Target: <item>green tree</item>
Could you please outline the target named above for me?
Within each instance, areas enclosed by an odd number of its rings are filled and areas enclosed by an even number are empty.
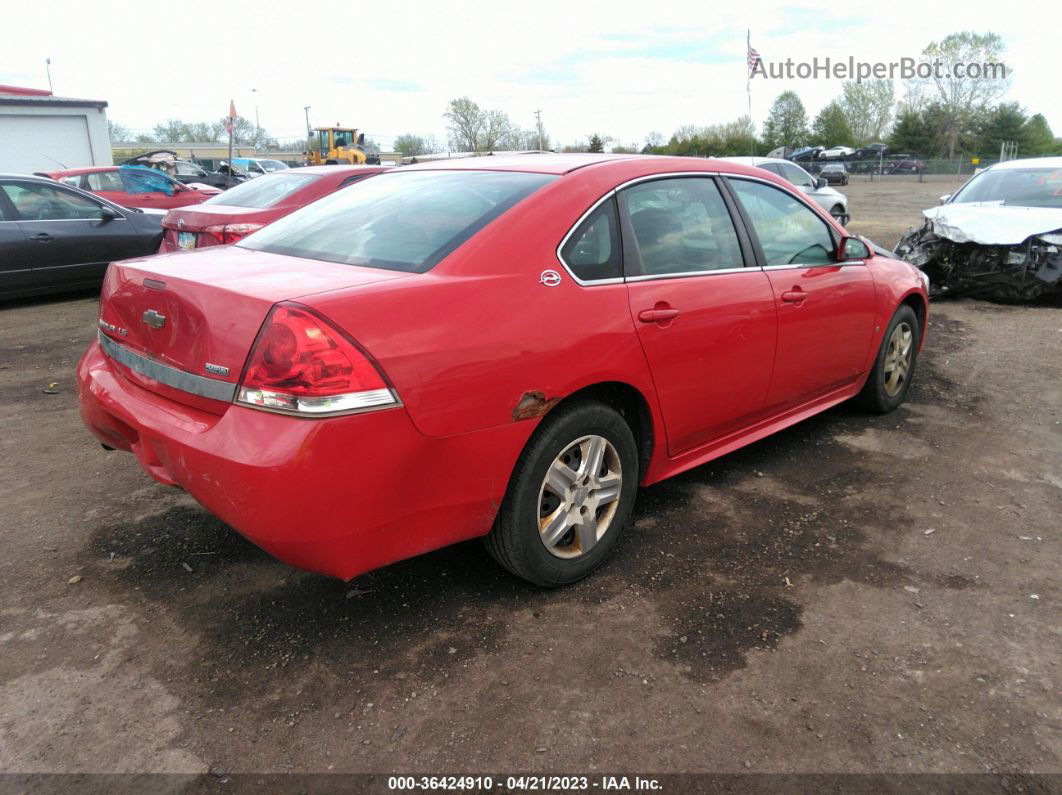
[[[1024,133],[1028,155],[1043,156],[1062,152],[1062,143],[1055,138],[1045,117],[1041,114],[1035,114],[1026,121],[1024,127]]]
[[[589,142],[588,151],[592,153],[600,153],[604,152],[605,140],[596,133],[595,133],[590,136]]]
[[[828,147],[837,146],[852,146],[854,142],[853,134],[841,105],[836,100],[824,106],[816,117],[811,129],[811,144]]]
[[[765,144],[772,149],[779,146],[792,147],[799,145],[805,141],[808,135],[806,110],[798,95],[792,91],[785,91],[777,97],[772,106],[765,127],[764,134]]]
[[[1017,102],[1002,103],[985,113],[978,126],[976,148],[977,153],[983,157],[990,158],[999,155],[1003,142],[1017,142],[1019,154],[1026,154],[1029,150],[1029,144],[1026,114]]]
[[[942,131],[945,141],[944,150],[948,158],[954,158],[962,146],[962,140],[976,124],[974,117],[985,110],[1009,89],[1010,79],[1001,58],[1006,44],[998,34],[965,31],[949,35],[939,42],[931,42],[922,52],[920,63],[931,71],[931,76],[909,81],[909,104],[916,108],[931,102],[937,103],[944,126]],[[967,77],[963,72],[969,65],[980,65],[984,71],[976,78]],[[965,66],[962,71],[954,68],[958,64]]]
[[[407,157],[427,154],[431,153],[429,146],[425,138],[412,134],[407,133],[397,136],[394,142],[394,150]]]
[[[893,116],[894,104],[894,81],[884,79],[858,82],[849,80],[842,84],[842,95],[837,101],[851,130],[852,142],[860,144],[879,141]]]
[[[939,132],[928,117],[926,112],[908,108],[899,113],[895,124],[888,139],[888,144],[893,151],[927,156],[935,153],[935,141]]]

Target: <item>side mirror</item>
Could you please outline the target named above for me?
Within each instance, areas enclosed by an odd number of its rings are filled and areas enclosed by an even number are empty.
[[[944,194],[939,197],[939,204],[942,205],[946,204],[951,197],[952,194]]]
[[[860,239],[853,237],[844,237],[839,244],[837,258],[838,262],[855,261],[860,261],[865,260],[871,257],[871,253],[869,247]]]
[[[825,177],[818,177],[815,182],[815,189],[820,189],[826,187],[828,183]]]
[[[118,219],[120,216],[114,209],[106,205],[100,205],[100,219],[102,223],[106,223]]]

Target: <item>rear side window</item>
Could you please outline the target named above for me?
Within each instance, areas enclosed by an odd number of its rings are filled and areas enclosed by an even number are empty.
[[[221,205],[260,209],[272,207],[319,178],[316,174],[271,174],[235,186],[205,201],[202,205]]]
[[[562,260],[579,280],[587,282],[622,277],[622,261],[615,198],[610,198],[595,209],[578,227],[563,246],[561,252]]]
[[[87,182],[89,190],[96,191],[110,191],[123,192],[125,189],[119,174],[117,171],[91,173],[87,175]]]
[[[346,190],[335,192],[273,223],[237,244],[241,247],[292,256],[417,273],[426,272],[492,220],[556,177],[550,175],[518,172],[462,171],[412,171],[383,173]]]
[[[767,266],[835,264],[834,243],[826,223],[813,211],[787,192],[766,184],[744,179],[730,179],[730,183],[749,218],[763,250]]]

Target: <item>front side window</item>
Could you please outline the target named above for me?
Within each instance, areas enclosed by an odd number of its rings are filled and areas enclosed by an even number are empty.
[[[835,264],[833,238],[826,224],[816,213],[790,194],[773,186],[744,179],[730,178],[730,184],[746,212],[762,247],[767,266]]]
[[[495,171],[411,171],[384,173],[323,198],[275,222],[237,244],[242,247],[291,256],[416,273],[430,269],[491,221],[556,177],[545,174]]]
[[[610,198],[599,206],[581,223],[562,248],[560,257],[580,281],[592,281],[622,277],[622,261],[615,198]]]
[[[724,201],[714,181],[709,178],[692,177],[655,180],[634,185],[623,192],[626,208],[636,241],[644,275],[660,275],[708,271],[743,267],[743,258],[733,223]]]
[[[222,205],[261,209],[272,207],[302,188],[319,179],[318,175],[304,174],[271,174],[235,186],[205,201],[202,205]]]
[[[84,196],[56,187],[43,184],[13,182],[1,186],[22,220],[67,220],[94,219],[100,217],[100,206]]]

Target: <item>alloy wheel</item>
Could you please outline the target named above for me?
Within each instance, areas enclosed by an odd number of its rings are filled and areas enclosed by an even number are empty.
[[[558,558],[571,559],[585,555],[602,539],[612,523],[619,505],[622,485],[622,469],[618,452],[611,442],[599,435],[588,435],[574,441],[558,455],[548,469],[539,492],[539,531],[542,542],[550,553]]]
[[[908,380],[913,357],[913,330],[907,322],[899,322],[893,330],[888,343],[883,366],[884,382],[883,387],[888,397],[894,397],[902,391]]]

